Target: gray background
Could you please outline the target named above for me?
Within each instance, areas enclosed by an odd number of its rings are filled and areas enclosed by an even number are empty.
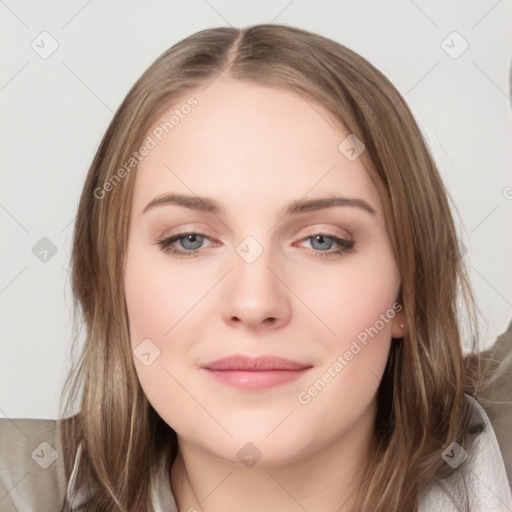
[[[472,282],[482,313],[481,318],[485,343],[490,345],[512,319],[512,249],[511,106],[509,80],[512,43],[512,4],[506,0],[472,1],[303,1],[299,0],[238,2],[221,0],[130,2],[89,0],[41,2],[0,0],[2,68],[0,80],[0,106],[3,125],[0,212],[2,240],[0,287],[1,332],[0,379],[0,417],[56,418],[59,394],[70,360],[71,334],[71,300],[68,271],[74,217],[83,180],[104,130],[133,82],[168,46],[201,29],[225,25],[244,26],[266,22],[292,25],[327,36],[360,53],[382,71],[406,98],[426,137],[461,217],[460,230],[467,250]],[[460,56],[465,40],[469,46]]]

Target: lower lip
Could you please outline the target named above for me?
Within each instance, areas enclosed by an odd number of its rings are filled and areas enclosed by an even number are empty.
[[[299,370],[283,370],[251,371],[227,370],[222,371],[206,369],[209,374],[224,384],[241,389],[250,390],[263,390],[285,384],[296,380],[303,376],[312,367]]]

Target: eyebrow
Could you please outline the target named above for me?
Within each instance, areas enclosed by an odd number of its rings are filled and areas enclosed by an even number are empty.
[[[350,198],[337,195],[332,195],[328,197],[306,200],[302,199],[292,201],[281,210],[280,215],[285,216],[336,207],[346,206],[358,208],[371,214],[376,215],[376,210],[364,200],[357,198]],[[206,197],[194,196],[179,194],[167,194],[156,197],[147,204],[142,213],[144,213],[158,206],[171,205],[178,205],[193,210],[209,213],[216,215],[226,215],[226,210],[222,205],[213,199]]]

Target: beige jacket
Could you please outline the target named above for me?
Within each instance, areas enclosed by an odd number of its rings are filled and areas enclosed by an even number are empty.
[[[59,420],[33,419],[13,419],[1,418],[0,423],[0,512],[60,512],[66,488],[71,499],[69,505],[69,510],[78,510],[78,506],[86,501],[93,488],[90,482],[77,482],[78,467],[82,464],[82,445],[79,446],[69,481],[65,482],[63,461],[61,456],[62,448],[60,437],[60,424]],[[178,512],[170,486],[162,467],[152,482],[152,503],[154,512]]]

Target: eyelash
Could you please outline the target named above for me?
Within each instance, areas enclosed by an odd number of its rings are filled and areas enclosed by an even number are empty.
[[[176,249],[172,244],[191,235],[198,235],[209,240],[211,239],[204,233],[197,231],[181,233],[159,241],[157,243],[162,251],[173,255],[180,256],[180,258],[187,257],[191,258],[195,254],[201,253],[201,249],[199,249],[184,251]],[[331,252],[319,251],[314,249],[310,249],[314,254],[326,259],[350,253],[354,251],[355,242],[346,240],[326,233],[318,232],[310,235],[301,239],[300,242],[319,236],[324,236],[331,239],[341,247],[340,249]]]

